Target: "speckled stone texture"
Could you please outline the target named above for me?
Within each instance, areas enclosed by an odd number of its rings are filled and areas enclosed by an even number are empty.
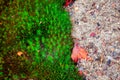
[[[85,72],[86,80],[120,80],[120,0],[76,0],[72,6],[69,6],[65,9],[68,11],[71,18],[72,25],[73,27],[71,35],[72,35],[73,40],[79,42],[79,45],[85,48],[88,52],[88,56],[92,58],[94,60],[90,61],[82,60],[80,59],[77,63],[76,68],[77,66],[78,70],[83,70],[81,71]]]

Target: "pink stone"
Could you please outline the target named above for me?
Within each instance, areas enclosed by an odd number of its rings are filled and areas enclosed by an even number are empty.
[[[96,35],[95,31],[94,33],[93,31],[90,35],[90,37],[95,37]]]

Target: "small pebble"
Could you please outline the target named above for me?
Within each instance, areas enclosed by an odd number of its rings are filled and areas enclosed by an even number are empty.
[[[107,62],[107,65],[111,66],[110,65],[111,61],[110,58]]]
[[[92,6],[93,8],[96,4],[97,3],[93,2]]]
[[[93,16],[94,14],[93,10],[92,12],[89,13]]]
[[[112,52],[112,55],[113,57],[116,56],[117,53],[115,52],[116,51]]]
[[[102,58],[98,57],[94,59],[97,61],[100,61],[101,59]]]
[[[86,17],[84,17],[80,20],[83,21],[85,23],[87,23],[88,22]]]
[[[79,21],[75,21],[75,24],[79,24]]]
[[[92,32],[91,34],[90,32],[90,37],[95,37],[96,35],[96,33]]]
[[[99,22],[98,24],[97,22],[97,26],[100,26]]]
[[[83,71],[83,67],[82,66],[77,70],[79,71]]]
[[[100,38],[99,34],[97,37],[96,35],[96,39],[99,39]]]
[[[76,7],[74,9],[75,11],[79,11],[77,10],[80,8]]]
[[[90,42],[88,46],[88,48],[93,48],[94,47],[94,43]]]
[[[70,12],[69,15],[72,16],[73,14],[74,13]]]

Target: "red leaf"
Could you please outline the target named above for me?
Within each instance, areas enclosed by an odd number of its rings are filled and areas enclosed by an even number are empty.
[[[72,51],[71,57],[74,62],[77,63],[78,59],[87,59],[88,58],[87,55],[88,54],[86,50],[78,45],[78,43],[75,43],[74,47]]]
[[[74,1],[71,0],[66,0],[66,1],[64,6],[66,7],[70,4],[72,4],[70,3]]]

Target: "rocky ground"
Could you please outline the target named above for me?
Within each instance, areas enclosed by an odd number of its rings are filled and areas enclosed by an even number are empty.
[[[92,58],[92,60],[90,61],[83,59],[78,60],[76,67],[83,72],[85,77],[86,77],[86,80],[120,80],[120,0],[77,0],[72,4],[74,5],[69,5],[66,9],[69,13],[73,27],[72,32],[72,36],[75,42],[77,41],[79,44],[79,46],[84,47],[88,53],[88,56]]]

